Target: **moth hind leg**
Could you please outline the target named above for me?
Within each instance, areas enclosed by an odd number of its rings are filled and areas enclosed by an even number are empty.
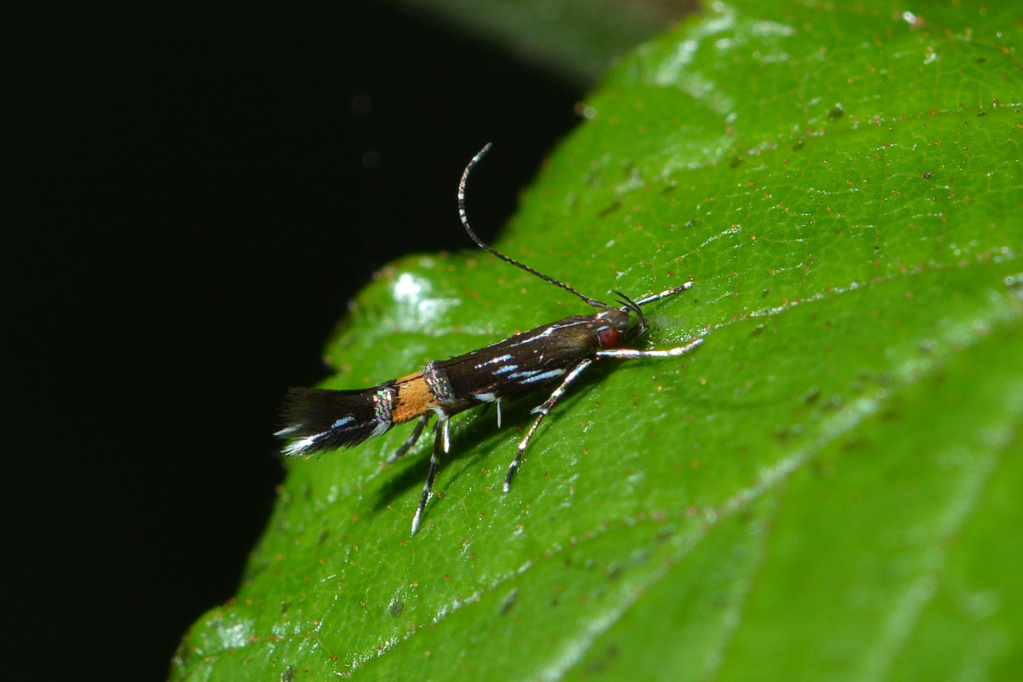
[[[392,454],[386,460],[387,463],[392,463],[403,456],[413,447],[420,437],[424,429],[428,422],[431,415],[428,413],[421,416],[418,420],[415,427],[410,435],[402,445]]]

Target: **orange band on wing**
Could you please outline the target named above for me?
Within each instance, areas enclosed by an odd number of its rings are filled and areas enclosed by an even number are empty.
[[[395,424],[403,423],[420,417],[435,405],[433,395],[421,372],[403,377],[395,381],[395,387],[397,391],[397,399],[392,411],[392,419]]]

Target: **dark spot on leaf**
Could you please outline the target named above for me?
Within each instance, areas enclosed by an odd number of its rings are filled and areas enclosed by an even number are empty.
[[[933,172],[932,171],[928,171],[924,173],[923,172],[922,177],[925,179],[929,179],[933,176]]]
[[[823,461],[819,459],[814,459],[809,462],[808,468],[812,475],[817,478],[825,478],[831,473],[832,467],[831,463]]]
[[[734,157],[728,166],[731,168],[738,168],[744,163],[744,159],[740,157]]]
[[[603,208],[598,212],[598,217],[602,218],[606,217],[621,208],[622,204],[621,200],[616,200],[611,203]]]
[[[845,114],[844,109],[840,104],[838,104],[828,112],[828,116],[832,121],[836,121],[842,118]]]
[[[608,578],[612,581],[616,579],[621,575],[622,569],[621,564],[617,562],[613,562],[606,567],[605,572]]]
[[[821,404],[821,408],[828,411],[833,411],[837,410],[843,406],[844,402],[843,398],[839,395],[833,395],[830,399],[825,401]]]
[[[865,441],[859,436],[851,436],[849,440],[842,444],[842,451],[850,452],[862,449],[865,445]]]
[[[389,604],[388,608],[388,612],[392,617],[396,618],[400,616],[403,612],[404,608],[404,603],[400,600],[395,599]]]
[[[292,666],[288,665],[285,669],[281,674],[280,677],[281,682],[294,682],[296,675],[296,669]]]
[[[797,142],[791,147],[792,151],[798,151],[804,148],[805,144],[805,140],[801,140]]]
[[[901,410],[899,406],[895,404],[890,403],[878,413],[878,419],[882,421],[896,420],[901,417]]]
[[[789,426],[780,426],[774,430],[773,435],[781,442],[786,443],[795,438],[800,437],[803,433],[803,426],[800,424],[794,424]]]
[[[291,602],[286,600],[281,602],[280,609],[280,613],[282,616],[286,616],[290,608]]]
[[[602,653],[596,655],[586,663],[585,668],[586,672],[592,675],[604,672],[608,661],[617,658],[619,650],[617,644],[609,642]]]

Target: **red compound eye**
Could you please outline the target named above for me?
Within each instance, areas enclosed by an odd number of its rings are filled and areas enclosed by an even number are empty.
[[[598,331],[598,341],[603,348],[615,347],[621,342],[621,335],[618,330],[612,327],[606,327]]]

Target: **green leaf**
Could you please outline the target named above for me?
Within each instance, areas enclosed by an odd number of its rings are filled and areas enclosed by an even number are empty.
[[[1015,3],[872,2],[853,5],[722,3],[627,58],[585,105],[589,118],[551,159],[498,247],[597,298],[616,288],[636,297],[693,279],[691,291],[649,307],[654,327],[643,347],[669,347],[701,333],[706,343],[692,355],[671,360],[601,361],[542,426],[508,495],[500,486],[533,403],[506,409],[501,431],[492,412],[455,419],[452,455],[441,470],[419,534],[409,538],[409,525],[426,471],[429,438],[394,466],[380,463],[409,433],[406,426],[353,450],[294,463],[237,599],[204,615],[186,636],[172,669],[174,679],[319,679],[350,673],[375,679],[886,679],[1011,678],[1023,665],[1023,503],[1023,328],[1023,170],[1020,163],[1023,32]],[[563,316],[587,311],[571,296],[481,253],[409,258],[392,265],[362,294],[328,350],[339,372],[326,386],[364,387]],[[501,163],[497,148],[484,164]]]

